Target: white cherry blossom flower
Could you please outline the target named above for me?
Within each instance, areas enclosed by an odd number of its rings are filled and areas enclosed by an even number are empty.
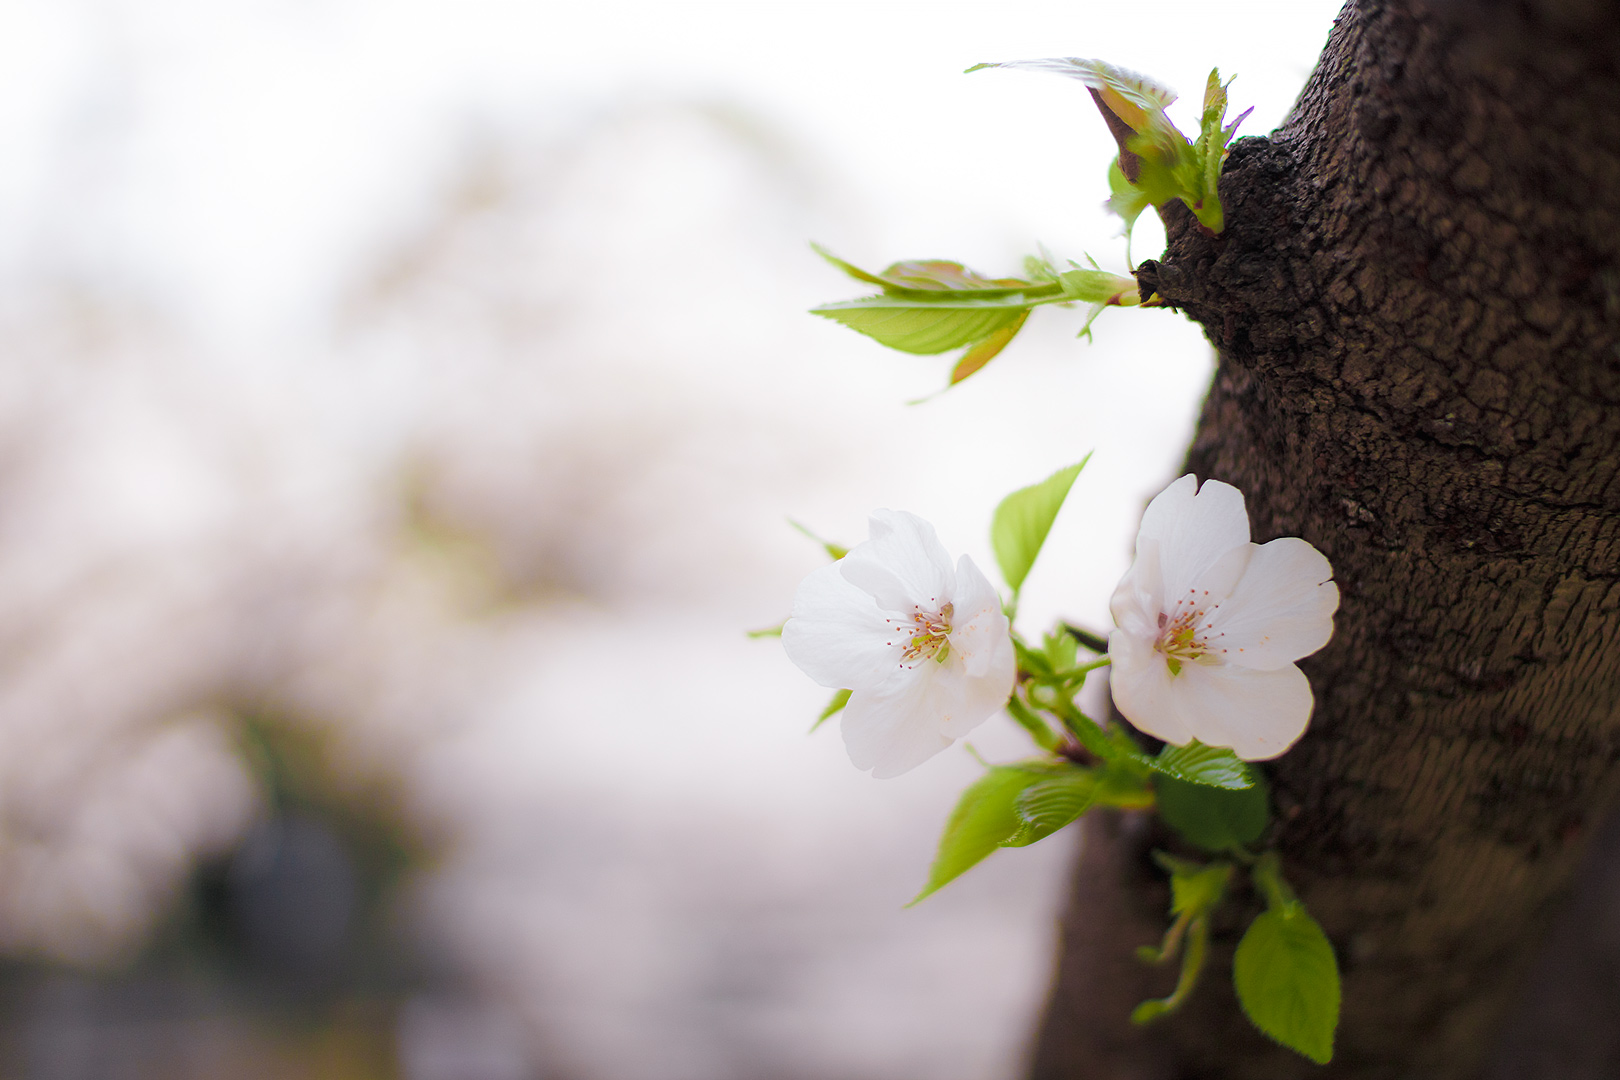
[[[798,589],[781,637],[789,658],[820,685],[853,691],[841,715],[842,734],[852,762],[882,779],[909,771],[962,737],[1004,705],[1013,688],[1016,664],[1009,625],[996,590],[966,554],[954,566],[929,523],[910,513],[879,509],[870,518],[870,540],[851,549],[844,558],[810,574]]]
[[[1195,739],[1207,745],[1228,747],[1246,761],[1279,756],[1304,734],[1314,704],[1309,682],[1294,662],[1328,643],[1339,595],[1328,559],[1302,538],[1284,538],[1253,545],[1242,493],[1228,484],[1185,475],[1152,500],[1141,521],[1134,562],[1112,596],[1111,607],[1116,626],[1109,639],[1112,696],[1121,714],[1138,729],[1177,746]]]

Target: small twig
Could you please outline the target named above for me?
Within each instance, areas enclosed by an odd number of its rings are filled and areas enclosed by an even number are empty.
[[[1140,157],[1128,148],[1128,142],[1138,134],[1106,105],[1102,96],[1096,89],[1090,89],[1090,93],[1117,144],[1120,169],[1125,178],[1134,184],[1139,179],[1141,171]]]
[[[1105,638],[1091,631],[1070,624],[1065,623],[1062,628],[1074,638],[1083,647],[1096,654],[1105,654],[1108,650],[1108,644]]]
[[[1103,760],[1077,741],[1070,738],[1056,748],[1056,752],[1061,756],[1081,766],[1090,767],[1101,765]]]

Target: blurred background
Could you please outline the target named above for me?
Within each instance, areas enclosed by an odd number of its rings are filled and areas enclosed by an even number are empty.
[[[1100,628],[1143,503],[1175,474],[1211,364],[1202,335],[1172,312],[1109,311],[1077,342],[1083,311],[1046,308],[985,372],[941,396],[952,359],[896,355],[805,310],[862,291],[809,252],[812,239],[874,270],[900,258],[948,257],[1001,277],[1038,249],[1125,269],[1116,221],[1102,212],[1111,142],[1079,83],[1033,73],[961,71],[977,61],[1086,54],[1145,71],[1188,95],[1171,113],[1190,131],[1207,69],[1218,62],[1253,135],[1282,119],[1327,36],[1338,0],[1194,3],[526,3],[489,0],[6,0],[0,22],[0,1078],[407,1078],[411,1080],[990,1080],[1015,1076],[1047,984],[1070,837],[1003,854],[912,911],[941,822],[978,766],[958,749],[895,781],[874,781],[849,765],[835,730],[804,734],[827,696],[748,629],[776,625],[821,553],[784,520],[854,543],[874,507],[909,508],[988,568],[988,516],[1001,495],[1097,450],[1024,593],[1028,629],[1061,615]],[[989,758],[1021,752],[1011,723],[996,718],[971,740]],[[1163,234],[1144,217],[1133,253],[1154,256]]]

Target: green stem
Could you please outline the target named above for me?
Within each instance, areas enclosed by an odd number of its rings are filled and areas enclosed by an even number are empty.
[[[1144,1024],[1176,1009],[1185,1001],[1195,987],[1207,956],[1210,932],[1207,916],[1200,915],[1191,922],[1180,975],[1175,989],[1169,997],[1142,1002],[1132,1013],[1132,1023]]]
[[[1250,869],[1251,879],[1265,897],[1269,909],[1283,911],[1299,903],[1296,895],[1281,874],[1279,857],[1276,852],[1268,850],[1259,857]]]
[[[1006,704],[1007,713],[1028,732],[1034,740],[1043,750],[1054,751],[1061,745],[1062,739],[1046,722],[1027,707],[1014,692]]]
[[[1058,716],[1068,732],[1072,735],[1091,753],[1104,760],[1111,760],[1119,756],[1118,750],[1095,721],[1081,713],[1065,693],[1058,691],[1048,695],[1051,701],[1035,700],[1034,704]]]
[[[1031,307],[1047,304],[1060,303],[1073,303],[1082,302],[1073,297],[1060,292],[1058,295],[1049,297],[1045,296],[1037,299],[1029,300],[1029,293],[1025,292],[1025,298],[1028,300]]]
[[[1060,673],[1058,677],[1065,683],[1077,682],[1082,685],[1086,676],[1092,671],[1109,665],[1112,661],[1106,655],[1094,661]]]
[[[1252,867],[1257,862],[1257,858],[1245,847],[1239,844],[1233,844],[1226,849],[1228,853],[1241,864],[1247,867]]]
[[[1181,941],[1193,916],[1192,912],[1184,911],[1176,919],[1166,933],[1158,951],[1153,950],[1151,946],[1143,946],[1138,949],[1138,956],[1145,961],[1156,964],[1163,964],[1175,956],[1180,947]]]

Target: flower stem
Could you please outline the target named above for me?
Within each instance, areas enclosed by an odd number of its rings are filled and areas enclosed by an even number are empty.
[[[1109,665],[1111,661],[1106,655],[1094,661],[1058,674],[1063,683],[1076,683],[1082,686],[1086,676],[1092,671]]]
[[[1133,1023],[1144,1024],[1176,1009],[1185,1001],[1195,987],[1207,955],[1210,932],[1207,915],[1200,915],[1191,921],[1180,976],[1174,991],[1169,997],[1142,1002],[1133,1012],[1131,1018]]]
[[[1057,751],[1063,740],[1043,719],[1031,710],[1014,693],[1007,702],[1006,709],[1009,715],[1029,733],[1038,746],[1047,751]]]
[[[1058,716],[1062,721],[1067,731],[1091,753],[1104,760],[1111,760],[1119,756],[1119,752],[1096,722],[1077,709],[1066,693],[1060,691],[1050,695],[1050,701],[1034,700],[1036,705]]]

